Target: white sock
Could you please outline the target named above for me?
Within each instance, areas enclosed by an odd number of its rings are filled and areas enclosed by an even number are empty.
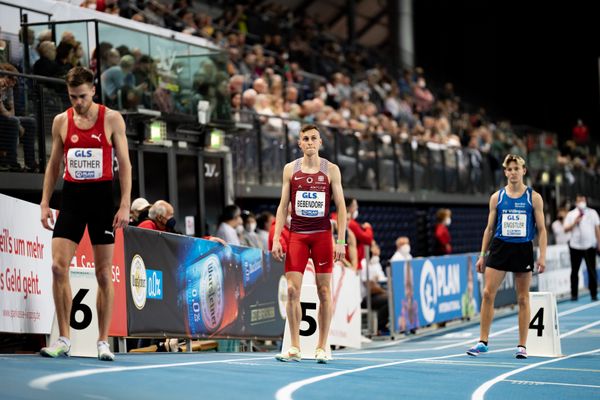
[[[71,346],[70,339],[66,337],[62,336],[61,337],[60,335],[59,340],[63,341],[69,348]]]
[[[108,342],[106,341],[98,341],[97,344],[97,346],[106,345],[108,347],[110,347]]]

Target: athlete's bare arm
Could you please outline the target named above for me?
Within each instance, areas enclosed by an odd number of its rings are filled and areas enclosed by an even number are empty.
[[[54,219],[49,204],[50,199],[54,190],[55,185],[59,175],[64,143],[63,144],[62,130],[66,132],[67,118],[66,111],[54,117],[52,128],[52,145],[50,157],[46,167],[44,178],[42,198],[40,205],[41,209],[41,221],[44,228],[51,230],[54,223]]]
[[[487,225],[484,231],[481,248],[481,253],[479,257],[476,264],[476,268],[478,272],[483,273],[484,267],[484,258],[481,254],[486,253],[492,237],[493,238],[497,215],[497,208],[498,198],[499,192],[495,192],[490,198],[489,205],[489,212]]]
[[[280,261],[283,259],[283,250],[280,242],[280,238],[283,227],[287,217],[288,206],[290,199],[290,182],[293,172],[293,163],[288,163],[284,168],[283,173],[282,190],[280,202],[277,210],[275,228],[273,239],[272,253],[275,258]]]
[[[130,211],[130,201],[132,179],[131,176],[131,165],[129,157],[125,123],[121,114],[118,112],[107,108],[106,113],[105,126],[111,134],[111,141],[117,158],[119,169],[119,178],[121,193],[121,197],[119,209],[115,215],[113,222],[113,229],[124,227],[128,224]]]
[[[342,241],[345,242],[345,237],[347,225],[347,213],[345,205],[345,201],[341,181],[341,174],[338,166],[332,163],[329,163],[329,176],[333,199],[336,205],[338,233],[338,241]],[[338,261],[345,259],[345,244],[340,244],[336,243],[334,251],[334,259]]]
[[[543,207],[543,200],[540,194],[534,191],[532,196],[533,204],[534,215],[537,228],[538,232],[538,244],[539,248],[538,267],[538,272],[540,273],[544,272],[545,268],[545,262],[547,243],[547,234],[545,224],[544,212]]]

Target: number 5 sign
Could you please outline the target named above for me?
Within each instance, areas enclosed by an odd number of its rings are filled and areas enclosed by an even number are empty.
[[[70,318],[70,334],[71,346],[70,355],[84,357],[97,357],[98,322],[96,308],[97,285],[94,268],[70,268],[70,280],[73,297],[72,308]],[[57,321],[55,315],[50,340],[51,343],[58,339],[59,334]]]
[[[318,311],[319,301],[317,293],[316,285],[310,284],[303,284],[301,292],[301,303],[302,315],[299,329],[300,337],[300,346],[303,359],[314,359],[316,349],[318,342]],[[285,330],[283,340],[282,351],[286,351],[291,345],[291,338],[289,328],[289,323],[286,318]],[[328,340],[325,350],[328,356],[331,360],[331,351]]]
[[[556,300],[553,293],[549,292],[530,292],[530,306],[532,319],[529,324],[529,329],[527,343],[527,351],[530,356],[551,357],[557,357],[562,356],[560,338],[559,324],[557,312]]]

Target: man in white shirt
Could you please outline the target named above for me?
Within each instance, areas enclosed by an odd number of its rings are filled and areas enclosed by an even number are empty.
[[[589,288],[592,301],[597,301],[596,251],[600,249],[600,219],[597,212],[593,209],[587,207],[586,196],[580,195],[576,195],[576,207],[567,214],[564,223],[565,232],[571,233],[571,238],[569,242],[571,265],[571,300],[575,302],[578,298],[578,274],[582,258],[585,259],[589,277]]]
[[[412,259],[410,243],[410,239],[405,236],[401,236],[397,238],[396,243],[397,249],[390,260],[391,261],[404,261]]]
[[[571,236],[570,232],[566,232],[564,228],[564,220],[566,216],[567,212],[566,208],[561,207],[557,213],[557,218],[551,225],[552,230],[555,242],[555,244],[568,244],[569,240]]]
[[[227,205],[224,209],[220,219],[220,224],[214,236],[221,238],[228,244],[235,245],[240,245],[239,235],[243,232],[243,223],[241,215],[241,211],[239,207],[235,205]]]

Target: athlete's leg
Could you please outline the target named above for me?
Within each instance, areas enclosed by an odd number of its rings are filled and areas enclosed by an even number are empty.
[[[309,256],[309,249],[307,244],[305,243],[306,235],[301,234],[291,233],[285,263],[286,278],[288,287],[288,297],[286,307],[286,312],[290,330],[291,340],[291,345],[300,349],[299,328],[302,316],[300,299],[303,275]]]
[[[488,341],[491,324],[494,314],[494,302],[497,291],[505,276],[506,272],[489,267],[485,268],[485,284],[481,308],[480,335],[480,341]]]
[[[286,277],[288,288],[288,297],[286,307],[286,311],[291,337],[291,345],[299,349],[300,349],[299,328],[302,316],[300,301],[300,297],[303,274],[299,272],[292,271],[290,272],[286,272]]]
[[[317,273],[316,276],[317,289],[320,303],[318,315],[319,333],[317,348],[325,349],[329,332],[332,315],[331,281],[332,273]]]
[[[532,275],[529,271],[522,273],[515,273],[515,284],[519,309],[518,313],[519,335],[519,345],[525,347],[527,339],[528,329],[530,318],[529,289]]]
[[[53,280],[52,284],[53,294],[60,336],[70,338],[70,320],[72,301],[72,295],[69,277],[69,271],[70,265],[78,245],[69,239],[57,237],[52,239],[52,270]]]
[[[112,263],[114,248],[114,244],[93,245],[95,269],[96,278],[98,283],[97,305],[99,332],[98,341],[107,341],[108,337],[108,332],[110,325],[112,315],[114,294],[114,288],[112,280]]]

